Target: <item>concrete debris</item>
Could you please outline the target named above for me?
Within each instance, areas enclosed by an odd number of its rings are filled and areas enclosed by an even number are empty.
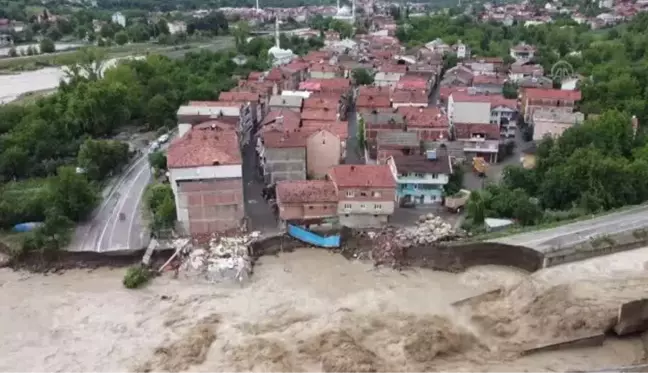
[[[453,228],[452,225],[446,222],[440,217],[430,213],[429,214],[420,216],[416,227],[411,227],[401,228],[395,232],[394,237],[399,244],[404,247],[409,247],[417,245],[423,245],[445,240],[456,236],[457,234]]]
[[[420,217],[416,226],[396,229],[392,227],[385,228],[380,233],[374,233],[367,235],[375,242],[372,246],[371,255],[375,265],[389,265],[396,268],[404,265],[406,249],[413,246],[426,245],[456,237],[456,233],[450,224],[446,222],[441,218],[432,214],[428,214]]]
[[[248,245],[259,237],[259,232],[252,232],[252,234],[234,237],[213,237],[205,248],[195,248],[189,247],[186,249],[185,258],[180,267],[180,272],[187,277],[192,278],[201,278],[213,283],[221,282],[225,280],[234,280],[242,282],[248,279],[252,270],[252,266],[250,258],[248,254]]]

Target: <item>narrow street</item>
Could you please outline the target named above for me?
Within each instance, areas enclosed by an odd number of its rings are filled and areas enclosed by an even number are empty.
[[[347,120],[348,118],[348,132],[347,147],[346,158],[345,160],[346,164],[365,164],[364,155],[364,151],[360,147],[358,141],[358,130],[357,115],[354,101],[349,105]]]
[[[258,160],[255,147],[256,141],[256,136],[252,136],[252,140],[248,144],[244,145],[242,150],[243,166],[243,175],[245,207],[246,216],[248,219],[248,230],[256,230],[264,232],[269,231],[274,231],[277,227],[277,221],[272,209],[262,195],[264,185],[261,174],[259,173]]]

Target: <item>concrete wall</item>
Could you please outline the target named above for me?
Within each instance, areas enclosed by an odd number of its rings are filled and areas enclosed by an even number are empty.
[[[244,214],[243,183],[241,178],[233,178],[231,179],[212,179],[201,181],[186,181],[178,184],[177,204],[179,208],[178,219],[185,231],[193,235],[220,232],[239,227]]]
[[[545,257],[543,267],[549,267],[557,265],[586,259],[639,248],[648,246],[648,229],[639,229],[614,235],[596,237],[582,243],[570,247],[556,248],[544,253]]]
[[[384,214],[355,214],[351,213],[349,214],[339,213],[339,219],[340,225],[351,228],[362,229],[379,228],[387,224],[390,215]],[[393,207],[393,201],[392,204]]]
[[[421,267],[449,271],[461,271],[476,265],[500,265],[516,267],[531,272],[536,271],[542,267],[543,257],[541,253],[525,247],[487,242],[444,244],[430,246],[417,246],[409,248],[406,253],[407,260],[410,264]]]
[[[306,179],[306,148],[265,148],[265,154],[266,162],[265,166],[270,176],[269,183],[276,183],[277,181],[288,180],[302,180]]]
[[[279,208],[279,212],[281,220],[292,220],[313,219],[337,216],[337,202],[333,202],[331,203],[319,203],[297,204],[281,204]]]
[[[330,168],[339,164],[342,151],[341,143],[338,137],[327,131],[318,131],[309,137],[307,141],[306,155],[307,165],[307,172],[310,179],[321,179],[325,178],[327,173]]]

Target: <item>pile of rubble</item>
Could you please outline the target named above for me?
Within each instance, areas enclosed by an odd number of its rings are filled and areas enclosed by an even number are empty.
[[[242,282],[248,279],[252,271],[252,264],[248,252],[248,245],[259,236],[259,232],[254,232],[249,235],[234,237],[213,237],[205,248],[188,248],[184,254],[184,260],[180,267],[180,271],[185,277],[196,278],[202,278],[212,283],[221,282],[225,280],[234,280]]]
[[[450,224],[447,223],[441,218],[432,214],[428,214],[420,217],[415,227],[407,227],[398,229],[391,227],[386,228],[379,232],[369,232],[368,236],[371,240],[371,258],[376,266],[383,265],[388,265],[395,268],[403,266],[405,263],[406,249],[413,246],[431,244],[435,242],[447,240],[456,237],[457,234]]]
[[[395,239],[401,246],[406,247],[429,244],[439,241],[443,241],[457,236],[457,234],[451,225],[445,221],[440,217],[430,213],[426,215],[422,215],[419,219],[415,227],[408,227],[399,229],[395,233]]]

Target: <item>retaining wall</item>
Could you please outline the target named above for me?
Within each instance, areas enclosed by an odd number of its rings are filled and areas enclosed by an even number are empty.
[[[516,267],[531,272],[540,269],[544,258],[539,252],[525,247],[489,242],[472,242],[470,243],[441,243],[434,245],[416,246],[408,248],[405,253],[405,261],[408,265],[454,272],[461,271],[472,266],[481,265],[499,265]],[[275,255],[283,251],[290,251],[308,245],[284,234],[278,234],[258,239],[250,245],[250,256],[257,258],[264,255]],[[361,251],[371,247],[373,241],[360,239],[353,243]],[[343,234],[342,248],[348,252],[347,242],[351,237],[347,234]]]
[[[484,265],[494,265],[511,266],[531,272],[541,269],[544,258],[542,254],[532,249],[526,247],[489,242],[472,242],[468,243],[442,243],[435,245],[419,246],[411,247],[406,251],[407,261],[412,265],[428,268],[450,271],[461,271],[473,266]]]
[[[591,258],[648,246],[648,230],[644,229],[639,229],[631,231],[611,235],[607,235],[595,237],[587,241],[571,247],[559,248],[544,253],[544,257],[543,267],[549,267],[561,264],[583,260]]]

